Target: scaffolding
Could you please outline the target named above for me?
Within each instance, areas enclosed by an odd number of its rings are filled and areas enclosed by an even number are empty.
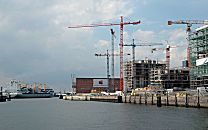
[[[208,25],[206,25],[204,26],[199,28],[194,32],[190,34],[188,40],[189,38],[190,54],[190,58],[191,66],[190,70],[191,84],[191,88],[202,87],[207,87],[208,75]]]
[[[151,72],[153,68],[156,69],[161,68],[161,70],[165,70],[166,64],[164,63],[158,63],[157,61],[153,60],[136,60],[133,66],[132,61],[129,61],[124,64],[124,78],[126,82],[127,88],[128,89],[142,88],[146,87],[150,84],[152,77],[153,79]],[[155,74],[154,73],[154,78],[156,78]],[[135,80],[135,83],[133,83],[133,80]],[[134,69],[131,68],[135,67],[134,68]]]

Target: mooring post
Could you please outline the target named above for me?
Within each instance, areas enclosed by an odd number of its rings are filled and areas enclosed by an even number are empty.
[[[167,98],[166,105],[169,106],[169,102],[168,95],[168,91],[167,94]]]
[[[154,94],[152,94],[152,105],[154,105]]]
[[[136,95],[134,95],[134,104],[136,104]]]
[[[161,107],[161,95],[159,93],[157,96],[157,107]]]
[[[139,100],[139,104],[142,104],[141,99],[141,94],[138,96],[140,97]]]
[[[188,107],[188,94],[186,92],[186,97],[185,106]]]
[[[127,103],[126,98],[126,94],[125,96],[124,99],[125,97],[124,102]]]
[[[129,97],[129,103],[131,103],[131,94]]]
[[[177,99],[177,95],[175,93],[175,106],[178,106]]]
[[[121,103],[122,103],[122,96],[118,96],[117,99],[118,97],[118,101],[116,102]]]
[[[145,106],[147,103],[147,95],[145,90]]]
[[[11,101],[11,97],[10,92],[7,99],[7,101]]]
[[[200,100],[199,93],[199,89],[198,92],[198,98],[197,107],[200,108]]]
[[[61,95],[60,94],[59,99],[63,99],[63,95]]]

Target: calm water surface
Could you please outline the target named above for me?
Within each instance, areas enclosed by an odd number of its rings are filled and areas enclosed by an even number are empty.
[[[165,107],[158,108],[155,106],[148,106],[136,104],[118,104],[114,103],[94,102],[86,102],[70,101],[60,100],[56,98],[52,98],[50,99],[17,99],[10,102],[0,103],[0,130],[208,130],[208,109],[185,108],[169,107]]]

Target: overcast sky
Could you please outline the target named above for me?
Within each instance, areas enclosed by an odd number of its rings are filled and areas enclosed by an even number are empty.
[[[0,0],[0,83],[3,86],[12,79],[15,79],[29,83],[37,82],[38,83],[46,83],[52,88],[57,90],[62,89],[68,90],[71,85],[71,74],[75,74],[78,77],[106,77],[106,57],[95,57],[93,53],[105,53],[107,49],[111,50],[111,41],[110,28],[114,29],[116,34],[115,45],[115,50],[119,52],[119,26],[108,27],[69,29],[66,27],[73,25],[100,23],[119,23],[120,16],[124,16],[125,22],[141,20],[141,24],[134,26],[130,25],[124,26],[124,42],[130,44],[135,37],[135,43],[144,42],[164,42],[167,40],[172,45],[187,45],[186,36],[186,25],[180,25],[167,26],[167,20],[207,20],[207,10],[208,0],[174,0],[170,1],[166,0]],[[140,60],[145,58],[152,59],[165,60],[165,53],[159,51],[152,54],[149,47],[136,47],[136,59]],[[181,60],[186,59],[186,47],[176,48],[171,50],[171,67],[181,66]],[[116,57],[116,61],[115,65],[116,69],[115,76],[119,77],[119,57]],[[125,53],[131,52],[131,47],[125,47]],[[131,60],[131,56],[125,56],[124,60]],[[194,29],[199,26],[193,26]]]

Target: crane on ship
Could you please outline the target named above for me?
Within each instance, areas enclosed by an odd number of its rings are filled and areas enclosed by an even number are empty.
[[[140,46],[140,47],[143,46],[150,46],[163,45],[162,43],[147,42],[135,44],[134,40],[135,41],[133,38],[132,42],[133,40],[132,44],[124,44],[124,46],[132,46],[132,71],[134,72],[135,65],[134,67],[135,63],[135,47]],[[132,75],[132,82],[133,88],[135,85],[135,76],[133,75],[134,73]]]
[[[67,28],[86,28],[93,27],[108,26],[120,26],[120,91],[123,91],[123,29],[125,25],[135,25],[140,24],[140,21],[130,22],[124,22],[123,20],[123,16],[121,16],[120,19],[120,23],[105,23],[97,24],[81,25],[70,26]]]
[[[168,25],[179,24],[186,24],[187,28],[186,26],[186,31],[188,35],[188,43],[189,41],[189,36],[191,33],[191,27],[193,24],[197,24],[208,25],[208,20],[180,20],[176,21],[168,21]],[[190,48],[188,44],[187,51],[187,55],[188,67],[190,68],[191,67],[190,56]]]
[[[103,56],[107,58],[107,76],[108,86],[110,86],[110,82],[109,81],[110,77],[109,68],[109,57],[111,56],[115,57],[113,56],[120,56],[120,54],[110,54],[107,49],[107,52],[103,54],[101,54],[95,53],[95,56],[100,57],[98,56]],[[111,91],[116,91],[119,89],[117,88],[113,85],[114,86],[112,86],[114,90]],[[123,54],[126,55],[130,55],[128,52],[127,54]],[[113,79],[113,78],[112,77],[112,79]]]

